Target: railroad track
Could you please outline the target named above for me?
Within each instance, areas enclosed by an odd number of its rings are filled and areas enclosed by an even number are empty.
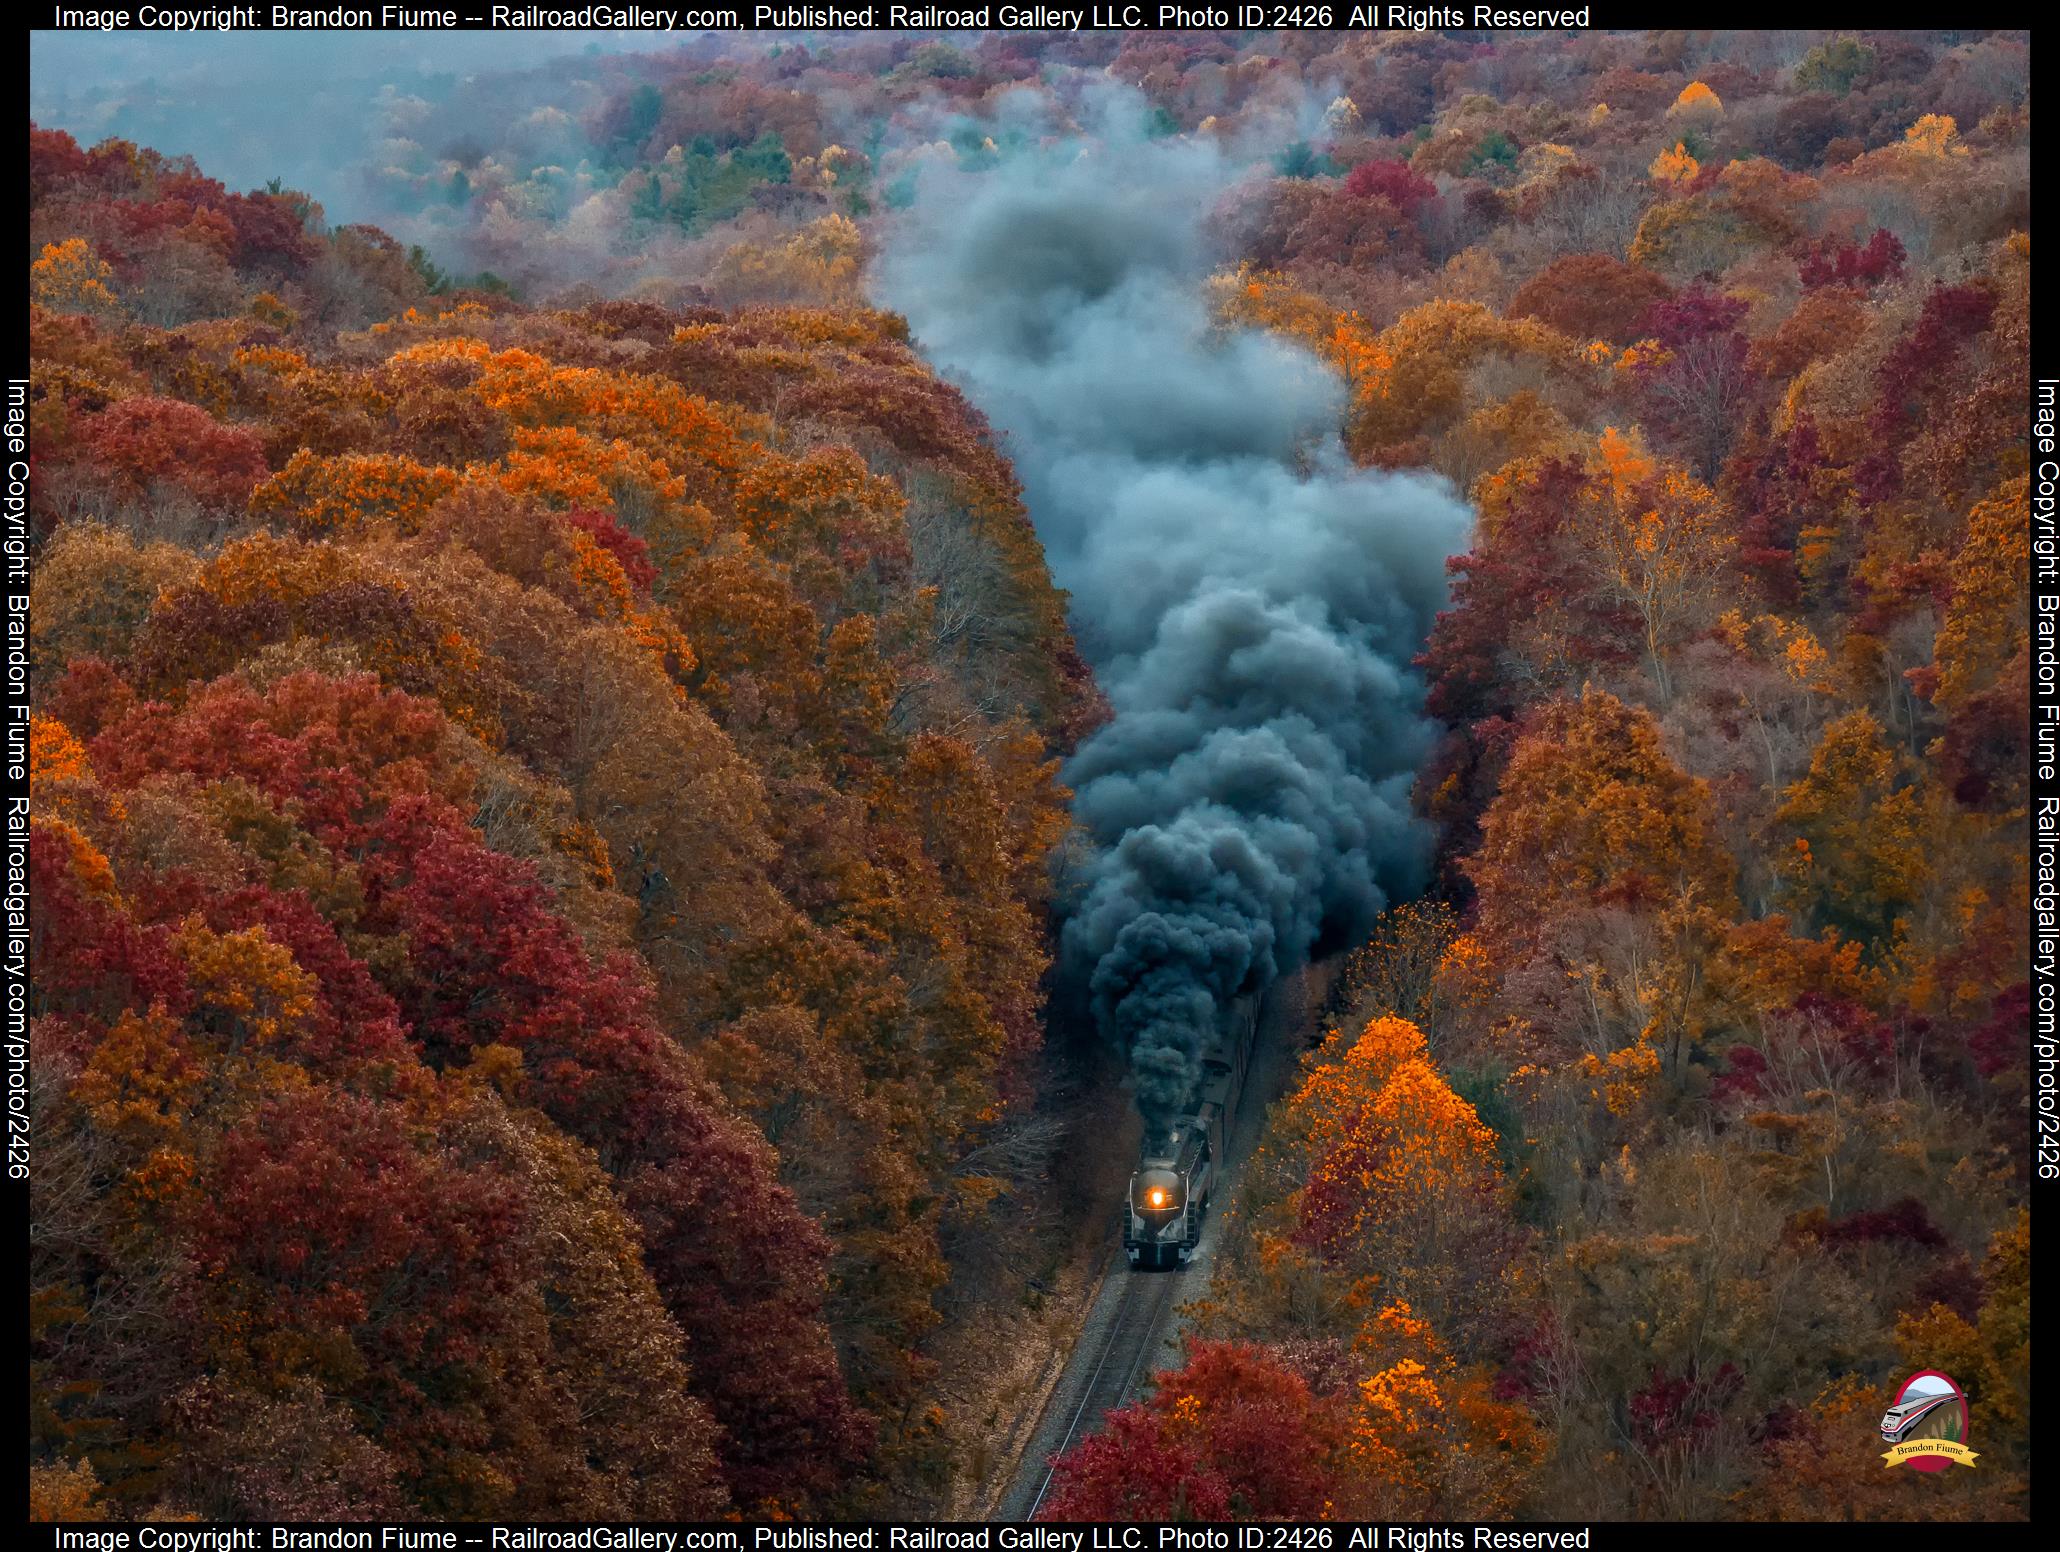
[[[1105,1277],[1104,1293],[1095,1300],[1102,1330],[1094,1340],[1093,1357],[1074,1393],[1054,1395],[1051,1415],[1063,1417],[1064,1424],[1043,1447],[1049,1457],[1063,1454],[1084,1435],[1099,1428],[1107,1412],[1123,1407],[1134,1397],[1142,1380],[1161,1358],[1160,1349],[1183,1282],[1181,1269],[1133,1273],[1120,1250]],[[1020,1513],[1021,1519],[1033,1519],[1053,1485],[1053,1471],[1047,1461],[1038,1473],[1036,1492]],[[1113,1284],[1113,1309],[1103,1314],[1100,1309]]]

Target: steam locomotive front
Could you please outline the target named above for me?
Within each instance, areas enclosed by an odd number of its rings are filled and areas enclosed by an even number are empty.
[[[1126,1226],[1125,1243],[1132,1260],[1157,1265],[1165,1256],[1176,1256],[1186,1237],[1187,1182],[1173,1163],[1148,1160],[1132,1175],[1128,1199],[1129,1222]]]

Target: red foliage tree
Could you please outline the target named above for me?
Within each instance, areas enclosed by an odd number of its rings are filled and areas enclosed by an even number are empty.
[[[426,798],[403,798],[367,838],[368,924],[391,924],[410,949],[390,983],[405,1017],[431,1063],[457,1062],[484,1045],[506,1046],[521,1053],[535,1103],[570,1133],[595,1148],[645,1232],[648,1263],[668,1306],[689,1337],[696,1389],[727,1429],[721,1451],[734,1494],[745,1504],[831,1489],[867,1448],[870,1423],[849,1402],[821,1321],[827,1243],[778,1182],[769,1149],[721,1106],[678,1047],[651,1024],[645,976],[628,955],[595,966],[565,922],[553,915],[532,870],[481,845]]]
[[[1440,614],[1418,662],[1428,675],[1430,712],[1448,723],[1472,723],[1491,716],[1513,717],[1536,691],[1538,679],[1575,685],[1586,667],[1635,662],[1640,638],[1636,613],[1620,598],[1599,588],[1597,573],[1572,521],[1590,475],[1572,460],[1554,460],[1522,473],[1494,533],[1473,551],[1447,562],[1454,579],[1452,608]],[[1534,626],[1514,635],[1508,627],[1512,619],[1529,619]]]
[[[1402,161],[1376,159],[1361,163],[1353,168],[1344,179],[1343,192],[1354,199],[1379,197],[1388,200],[1404,218],[1413,218],[1427,202],[1437,197],[1437,185]]]
[[[126,496],[140,497],[163,485],[183,490],[205,505],[239,507],[268,472],[260,438],[248,431],[220,423],[197,406],[165,397],[126,398],[87,418],[79,429],[79,446],[86,460]]]
[[[87,155],[67,132],[39,129],[32,120],[29,131],[29,203],[32,210],[52,193],[85,174],[89,165]]]
[[[1901,275],[1907,253],[1899,239],[1885,228],[1877,228],[1863,246],[1848,239],[1824,239],[1810,245],[1798,259],[1798,271],[1804,286],[1814,289],[1830,285],[1849,285],[1868,288]]]
[[[1597,252],[1562,256],[1526,281],[1517,291],[1507,308],[1510,317],[1532,317],[1580,342],[1598,339],[1627,346],[1640,337],[1639,330],[1654,308],[1670,300],[1674,290],[1657,272]]]
[[[264,1381],[275,1364],[348,1389],[383,1419],[380,1442],[416,1495],[439,1513],[468,1512],[462,1449],[484,1444],[496,1421],[475,1414],[472,1401],[518,1307],[512,1296],[525,1273],[517,1251],[522,1202],[512,1182],[456,1166],[420,1136],[421,1122],[393,1103],[316,1089],[272,1095],[221,1139],[197,1195],[192,1243],[216,1322],[229,1315],[234,1336],[215,1357],[233,1373],[255,1365]]]
[[[645,541],[625,531],[611,514],[577,507],[567,514],[567,521],[575,528],[591,537],[620,564],[626,577],[636,588],[648,592],[658,575],[649,558],[649,548]]]
[[[1161,1374],[1150,1401],[1109,1414],[1106,1430],[1054,1461],[1054,1485],[1040,1516],[1049,1519],[1310,1519],[1322,1517],[1337,1495],[1339,1463],[1347,1424],[1338,1401],[1313,1394],[1307,1382],[1264,1349],[1246,1342],[1195,1342],[1182,1369]]]
[[[1063,1521],[1221,1521],[1231,1519],[1230,1485],[1201,1459],[1195,1448],[1168,1440],[1162,1417],[1140,1405],[1109,1414],[1104,1431],[1090,1436],[1068,1454],[1053,1460],[1054,1484],[1038,1514],[1041,1519]]]
[[[1715,479],[1735,438],[1755,382],[1747,366],[1748,343],[1738,327],[1748,309],[1745,302],[1699,286],[1653,306],[1646,315],[1643,331],[1659,340],[1664,349],[1641,360],[1635,370],[1646,423],[1675,443],[1706,481]]]

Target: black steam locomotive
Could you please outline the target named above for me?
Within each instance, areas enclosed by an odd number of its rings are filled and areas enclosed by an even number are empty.
[[[1223,1015],[1217,1039],[1204,1057],[1202,1081],[1188,1110],[1157,1135],[1147,1134],[1140,1161],[1131,1178],[1124,1215],[1124,1245],[1132,1268],[1184,1265],[1196,1247],[1238,1109],[1256,1039],[1259,998],[1250,996],[1239,999]]]

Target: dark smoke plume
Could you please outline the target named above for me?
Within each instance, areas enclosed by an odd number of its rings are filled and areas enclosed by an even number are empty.
[[[1200,220],[1231,177],[1223,157],[1206,145],[1109,139],[1046,148],[981,175],[930,177],[879,272],[881,298],[907,315],[924,349],[1005,432],[1057,579],[1071,593],[1075,627],[1116,712],[1069,765],[1078,821],[1096,847],[1063,932],[1063,957],[1106,1032],[1129,1049],[1141,1108],[1157,1124],[1189,1102],[1221,1009],[1304,963],[1322,930],[1362,927],[1393,897],[1420,888],[1428,846],[1407,798],[1428,734],[1410,661],[1447,594],[1442,562],[1466,537],[1471,515],[1441,478],[1364,472],[1349,465],[1336,439],[1344,388],[1313,356],[1267,333],[1214,328],[1201,285],[1211,268]]]

